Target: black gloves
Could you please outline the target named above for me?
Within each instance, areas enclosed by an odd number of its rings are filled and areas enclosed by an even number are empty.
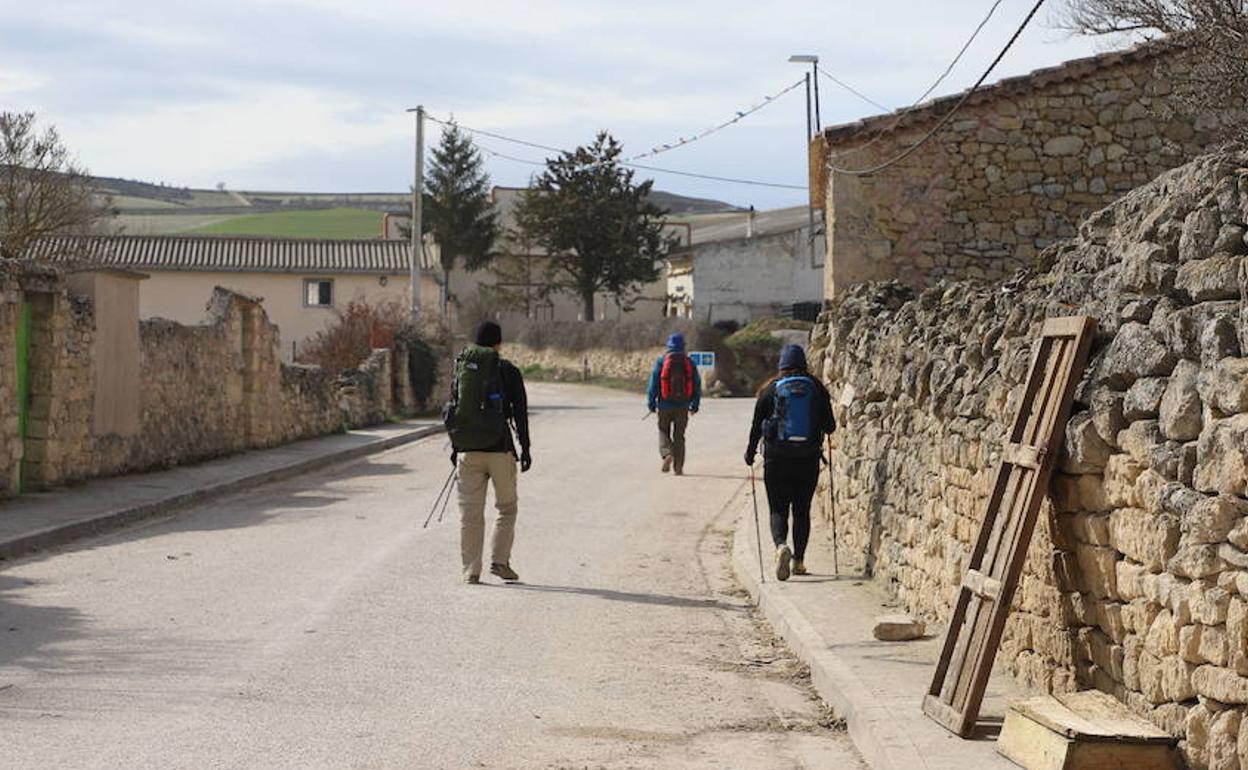
[[[755,458],[755,452],[752,448],[744,454],[745,463],[750,466],[753,466]]]
[[[528,449],[524,449],[521,454],[520,459],[520,468],[522,473],[526,472],[532,467],[532,460],[530,452]]]

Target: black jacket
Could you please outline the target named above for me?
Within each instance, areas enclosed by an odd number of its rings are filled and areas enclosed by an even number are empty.
[[[759,442],[763,437],[764,422],[775,413],[775,391],[776,383],[772,382],[760,395],[756,402],[747,452],[752,453],[757,449]],[[830,395],[825,386],[814,376],[805,374],[815,384],[815,413],[813,417],[815,425],[822,434],[826,435],[835,431],[836,423],[833,415]],[[788,459],[771,457],[770,446],[764,444],[764,461],[771,459]]]
[[[530,447],[530,441],[527,408],[527,395],[522,374],[516,366],[504,359],[500,359],[500,375],[502,380],[504,401],[504,413],[514,428],[521,452],[517,453],[510,429],[505,439],[495,446],[483,451],[498,452],[509,452],[516,454],[528,452]]]

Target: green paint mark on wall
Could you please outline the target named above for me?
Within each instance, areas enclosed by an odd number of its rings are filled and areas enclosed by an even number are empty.
[[[16,386],[18,405],[18,436],[25,443],[30,407],[30,385],[29,360],[30,338],[33,315],[32,307],[24,302],[20,307],[16,336]],[[18,492],[22,491],[25,474],[25,460],[19,473]]]

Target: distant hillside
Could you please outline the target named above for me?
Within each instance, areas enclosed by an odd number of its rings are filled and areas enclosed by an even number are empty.
[[[649,197],[652,202],[674,214],[699,214],[737,211],[742,210],[738,207],[721,201],[688,197],[656,190],[651,192]]]

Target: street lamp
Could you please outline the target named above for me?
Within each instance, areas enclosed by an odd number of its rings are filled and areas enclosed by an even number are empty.
[[[819,59],[817,55],[793,55],[787,60],[791,63],[811,64],[811,72],[807,82],[807,110],[809,123],[810,106],[810,87],[813,80],[814,96],[814,125],[815,131],[821,130],[818,76],[818,71],[817,67]]]
[[[808,181],[812,176],[814,171],[811,167],[810,142],[813,135],[812,128],[812,114],[811,85],[813,79],[815,98],[815,111],[814,120],[816,124],[816,130],[821,130],[817,127],[819,122],[818,111],[818,55],[793,55],[788,58],[789,63],[811,64],[811,71],[805,75],[806,95],[806,136],[805,147],[808,164]],[[813,206],[808,193],[808,238],[810,257],[810,263],[813,269],[816,265],[815,242],[815,215]]]

